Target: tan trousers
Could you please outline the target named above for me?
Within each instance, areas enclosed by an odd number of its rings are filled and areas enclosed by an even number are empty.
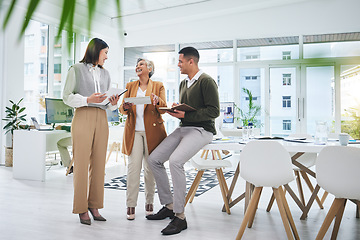
[[[138,197],[140,182],[140,175],[143,164],[144,172],[145,192],[146,204],[153,204],[154,197],[155,191],[155,180],[151,170],[150,169],[147,162],[148,154],[148,150],[146,136],[145,132],[135,132],[133,148],[128,160],[127,186],[127,193],[126,191],[127,199],[127,207],[137,207],[137,201]]]
[[[91,107],[83,107],[76,109],[72,124],[72,131],[74,166],[74,175],[73,179],[74,185],[74,194],[73,213],[75,214],[87,212],[89,208],[103,208],[104,192],[105,163],[109,132],[106,111],[99,108]]]

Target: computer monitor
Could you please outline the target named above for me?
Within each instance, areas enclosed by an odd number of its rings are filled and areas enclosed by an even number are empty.
[[[119,113],[118,109],[116,109],[113,111],[112,111],[108,109],[105,111],[107,112],[107,116],[108,122],[117,122],[121,121],[119,119]]]
[[[223,118],[223,123],[234,123],[234,102],[221,102],[220,105],[220,113],[222,114]]]
[[[61,123],[71,123],[74,113],[74,109],[71,107],[65,104],[62,99],[49,98],[45,98],[46,114],[45,120],[46,124]]]

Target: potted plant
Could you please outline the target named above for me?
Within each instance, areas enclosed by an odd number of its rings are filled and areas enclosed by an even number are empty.
[[[11,145],[9,146],[5,146],[6,151],[5,154],[6,154],[5,161],[5,166],[10,167],[13,165],[13,131],[19,129],[25,129],[28,127],[20,125],[27,120],[25,118],[26,114],[23,114],[25,107],[20,107],[20,103],[22,102],[23,98],[16,103],[11,100],[8,101],[12,104],[11,107],[6,107],[6,118],[5,118],[1,120],[7,121],[7,124],[2,129],[6,130],[5,134],[11,133]]]
[[[260,127],[260,123],[259,122],[256,118],[259,113],[261,109],[261,106],[258,106],[254,104],[252,94],[250,90],[246,88],[242,88],[242,90],[247,96],[249,100],[248,107],[247,111],[240,109],[236,104],[235,107],[236,111],[241,115],[239,117],[235,117],[237,121],[238,120],[240,120],[242,122],[242,126],[248,126],[249,123],[252,123],[254,128],[259,127]]]

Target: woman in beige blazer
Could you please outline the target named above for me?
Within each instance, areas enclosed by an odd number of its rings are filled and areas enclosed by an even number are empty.
[[[146,201],[145,206],[146,215],[152,214],[153,210],[153,204],[155,189],[155,181],[152,173],[148,165],[147,160],[148,156],[167,135],[161,115],[165,112],[158,109],[161,107],[166,107],[165,89],[162,83],[157,81],[153,81],[149,78],[154,74],[154,63],[148,60],[140,58],[137,62],[136,71],[139,80],[133,82],[129,82],[126,86],[127,91],[124,96],[124,99],[130,97],[141,97],[150,96],[152,104],[138,105],[134,105],[123,100],[123,102],[119,109],[121,113],[127,115],[124,132],[122,148],[122,153],[129,156],[127,179],[127,220],[135,220],[135,208],[137,203],[140,181],[140,174],[143,164],[144,170],[145,194]]]

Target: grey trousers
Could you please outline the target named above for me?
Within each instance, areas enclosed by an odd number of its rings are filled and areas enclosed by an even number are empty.
[[[149,165],[153,172],[157,186],[159,198],[162,205],[173,203],[174,207],[173,209],[175,213],[183,213],[184,209],[186,193],[186,178],[184,170],[184,164],[202,148],[207,144],[211,142],[213,137],[213,133],[206,131],[200,127],[178,127],[177,129],[161,142],[158,146],[150,155],[148,159]],[[169,181],[164,163],[169,160],[169,165],[173,187],[173,196],[171,192]]]

